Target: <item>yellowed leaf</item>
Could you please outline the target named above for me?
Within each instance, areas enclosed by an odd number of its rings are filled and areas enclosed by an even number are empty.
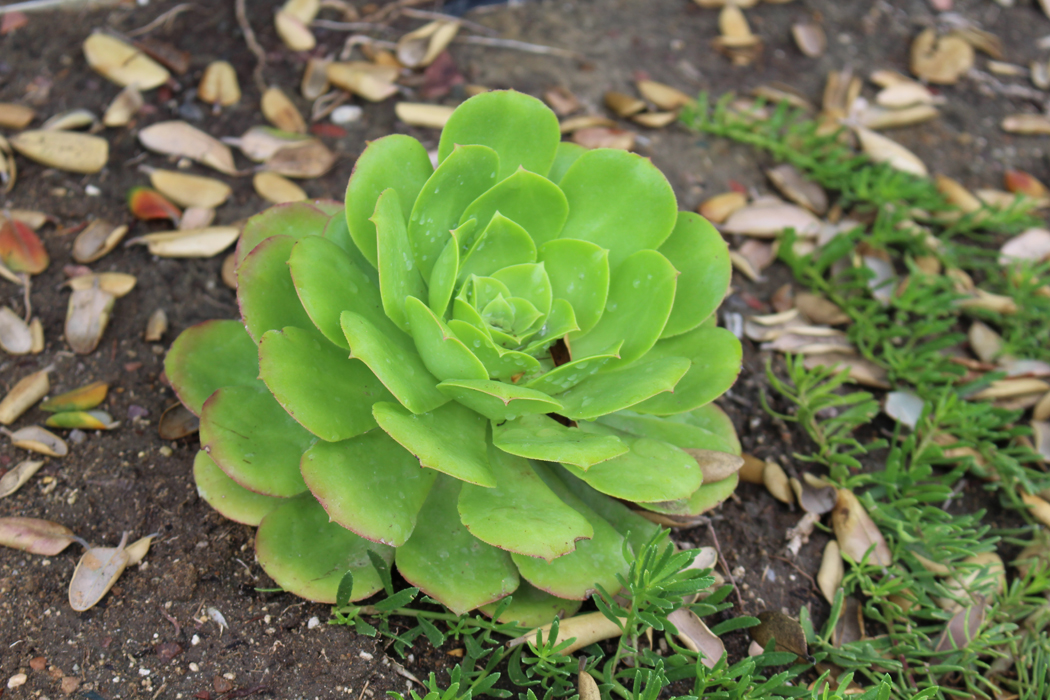
[[[306,133],[306,124],[301,114],[289,98],[278,87],[270,87],[263,95],[261,101],[261,110],[268,121],[280,130],[296,133]]]
[[[226,174],[236,174],[237,170],[229,147],[207,134],[183,121],[158,122],[139,131],[139,140],[147,149],[164,154],[185,157],[199,162]]]
[[[843,553],[853,561],[859,562],[867,556],[867,562],[881,566],[888,566],[893,562],[890,551],[877,527],[853,493],[846,489],[839,489],[835,507],[832,512],[832,523],[836,538]]]
[[[395,105],[395,113],[398,119],[409,125],[423,127],[440,129],[444,127],[455,108],[449,106],[419,103],[400,102]]]
[[[86,60],[91,67],[108,79],[123,87],[134,85],[140,90],[150,90],[164,84],[170,77],[169,72],[161,65],[139,50],[108,34],[94,33],[83,42],[83,50]]]
[[[264,199],[275,204],[305,200],[308,196],[299,186],[282,176],[272,172],[263,171],[256,174],[253,178],[253,186],[257,194]]]
[[[132,243],[144,244],[148,246],[150,253],[163,257],[211,257],[223,251],[236,241],[240,232],[239,228],[231,226],[215,226],[194,230],[161,232],[149,234],[133,239]]]
[[[228,61],[214,61],[206,67],[198,87],[198,97],[206,103],[220,105],[226,107],[236,104],[241,99],[241,92],[235,69]]]
[[[48,367],[28,375],[19,380],[10,390],[0,402],[0,424],[9,425],[16,420],[27,410],[43,398],[50,389],[48,374],[52,368]]]
[[[220,180],[168,170],[150,170],[150,181],[153,187],[177,204],[183,207],[216,208],[224,203],[232,193],[230,186]]]
[[[108,162],[109,149],[108,143],[104,138],[76,132],[61,131],[29,130],[16,134],[9,139],[11,146],[25,157],[47,166],[72,172],[89,174],[99,172]]]

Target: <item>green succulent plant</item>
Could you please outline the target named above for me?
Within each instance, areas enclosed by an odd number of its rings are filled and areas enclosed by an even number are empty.
[[[370,596],[383,585],[372,561],[377,554],[425,593],[458,613],[489,605],[514,593],[505,618],[532,624],[572,610],[599,584],[613,593],[631,552],[658,528],[652,520],[696,515],[724,500],[736,488],[739,446],[729,418],[711,402],[731,386],[740,370],[741,348],[735,336],[717,327],[714,315],[731,278],[727,246],[710,224],[694,213],[679,212],[670,183],[649,160],[620,150],[590,150],[561,141],[557,117],[537,99],[510,90],[473,96],[454,111],[440,137],[436,170],[424,146],[405,134],[371,141],[357,162],[343,204],[325,201],[278,205],[249,220],[237,248],[237,294],[243,322],[216,320],[190,327],[176,339],[166,359],[166,374],[182,402],[202,420],[194,476],[203,499],[232,520],[259,526],[256,543],[258,562],[280,586],[307,599],[333,603],[344,572],[353,572],[352,601]]]

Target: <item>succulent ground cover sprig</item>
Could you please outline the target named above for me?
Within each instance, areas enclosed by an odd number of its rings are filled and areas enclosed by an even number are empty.
[[[210,321],[186,330],[166,358],[166,372],[181,401],[201,418],[202,447],[193,469],[202,496],[226,517],[256,526],[258,561],[281,587],[309,599],[333,604],[346,571],[352,573],[351,601],[371,596],[383,586],[374,558],[396,567],[405,580],[458,614],[514,596],[502,617],[533,625],[574,609],[599,586],[615,593],[629,558],[657,529],[633,508],[664,518],[692,517],[724,500],[736,488],[739,446],[730,420],[711,402],[731,386],[740,369],[741,346],[714,318],[731,276],[726,245],[713,227],[695,213],[679,212],[670,183],[650,161],[631,153],[561,143],[557,119],[540,101],[514,91],[479,94],[458,107],[441,133],[435,169],[424,146],[409,136],[393,135],[371,142],[357,161],[343,204],[324,201],[277,206],[248,221],[237,248],[237,294],[243,321]]]

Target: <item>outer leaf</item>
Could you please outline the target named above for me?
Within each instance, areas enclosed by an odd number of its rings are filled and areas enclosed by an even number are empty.
[[[320,207],[308,202],[295,202],[273,206],[248,219],[241,233],[236,250],[236,261],[239,266],[253,249],[260,243],[273,236],[279,235],[297,238],[313,235],[323,235],[331,216]]]
[[[544,415],[527,415],[512,421],[506,421],[493,427],[493,442],[500,450],[523,457],[545,461],[571,464],[584,469],[626,453],[630,448],[615,435],[592,434],[576,428],[569,428]]]
[[[633,407],[636,412],[666,415],[689,411],[712,401],[731,387],[740,372],[742,359],[742,350],[739,340],[726,329],[702,327],[685,334],[663,340],[656,344],[647,356],[655,359],[673,356],[688,356],[692,362],[689,371],[676,386],[673,394],[654,397]]]
[[[418,528],[407,542],[396,550],[397,569],[407,581],[451,609],[456,614],[462,614],[481,605],[500,599],[516,590],[520,580],[516,569],[508,553],[486,544],[474,537],[460,521],[456,505],[462,483],[440,475],[419,515],[427,526]]]
[[[666,501],[689,498],[702,484],[702,472],[695,459],[682,450],[668,443],[648,438],[638,437],[594,423],[581,423],[581,430],[598,435],[615,435],[630,447],[629,452],[594,466],[585,471],[571,465],[565,465],[567,471],[602,493],[634,503]]]
[[[558,145],[556,152],[555,159],[547,176],[554,184],[559,184],[570,167],[581,156],[588,151],[588,149],[575,143],[566,141],[562,141]]]
[[[347,353],[316,334],[293,327],[288,327],[280,331],[269,331],[263,336],[259,347],[260,373],[267,386],[284,409],[305,428],[318,437],[329,442],[345,440],[370,430],[376,426],[370,406],[376,401],[395,400],[379,380],[362,361],[346,357]]]
[[[317,443],[302,456],[301,469],[305,482],[332,519],[366,539],[397,547],[405,543],[415,529],[418,515],[437,475],[436,471],[421,468],[418,460],[382,430],[373,430],[349,440],[332,443]]]
[[[646,354],[659,339],[670,314],[675,297],[677,271],[663,255],[654,250],[644,250],[631,255],[612,274],[608,297],[602,317],[588,333],[570,335],[570,351],[574,359],[606,354],[620,343],[619,359],[608,363],[606,370],[628,365]]]
[[[448,401],[447,397],[436,388],[438,380],[431,375],[418,354],[410,337],[404,334],[387,319],[368,318],[345,310],[340,317],[340,323],[352,350],[352,356],[364,362],[395,397],[413,413],[424,413],[435,409]]]
[[[224,473],[203,449],[196,454],[193,467],[194,478],[198,493],[205,501],[226,518],[251,526],[258,526],[264,517],[286,499],[278,497],[262,495],[249,490],[240,485]]]
[[[689,499],[665,502],[639,503],[642,508],[655,512],[682,517],[690,517],[698,515],[715,507],[727,499],[735,490],[739,481],[739,474],[735,473],[726,478],[718,481],[703,484]]]
[[[418,458],[421,465],[447,474],[459,480],[490,488],[496,485],[495,478],[489,467],[486,448],[488,424],[480,415],[453,401],[431,412],[413,415],[397,404],[379,402],[372,407],[377,423],[394,439]]]
[[[594,529],[594,538],[579,541],[575,551],[550,562],[515,554],[511,555],[522,577],[537,587],[561,598],[583,600],[594,592],[593,584],[598,583],[611,594],[617,592],[621,587],[615,576],[627,574],[628,565],[622,554],[623,538],[607,521],[599,516],[566,488],[563,482],[545,465],[537,465],[536,470],[561,499],[578,511],[589,521]]]
[[[263,519],[256,536],[257,559],[268,575],[285,590],[312,601],[328,604],[335,604],[340,581],[347,571],[352,572],[354,583],[350,599],[354,601],[369,597],[382,588],[381,580],[368,555],[370,549],[389,563],[393,560],[394,551],[391,547],[369,542],[328,519],[328,515],[311,494],[305,493],[287,500]]]
[[[539,100],[526,94],[510,91],[493,91],[474,96],[460,105],[451,116],[443,129],[439,143],[438,158],[442,163],[451,156],[456,145],[481,144],[492,148],[500,156],[499,181],[509,177],[521,167],[545,177],[551,167],[561,136],[557,116]]]
[[[257,348],[241,323],[233,320],[213,320],[198,324],[187,329],[175,339],[165,359],[165,372],[180,401],[196,415],[200,416],[203,404],[214,391],[225,386],[258,384],[259,369]]]
[[[373,286],[379,289],[378,272],[368,260],[362,254],[352,239],[347,225],[345,207],[343,203],[332,200],[316,200],[313,204],[330,216],[329,221],[322,236],[339,246],[351,259],[357,268],[371,281]]]
[[[548,372],[526,383],[525,387],[551,394],[556,394],[567,390],[601,370],[609,361],[617,357],[618,346],[608,354],[588,357],[563,364]]]
[[[709,450],[737,455],[741,454],[741,447],[731,420],[716,404],[711,403],[692,411],[671,416],[661,417],[639,414],[628,411],[622,411],[597,418],[598,422],[632,434],[664,441],[683,449]]]
[[[481,379],[487,380],[488,373],[483,364],[425,304],[415,297],[408,297],[405,306],[415,346],[428,370],[437,378],[443,380],[452,378]]]
[[[450,237],[436,263],[429,279],[428,300],[431,309],[440,317],[444,317],[456,286],[460,267],[461,249],[460,242],[472,236],[477,223],[473,220],[469,220],[451,233]]]
[[[488,335],[480,329],[463,321],[452,319],[448,325],[455,334],[484,365],[489,377],[503,381],[512,381],[513,377],[526,373],[538,372],[541,364],[532,356],[521,352],[504,350],[496,346]]]
[[[559,473],[559,477],[572,492],[600,516],[611,524],[623,537],[627,538],[632,550],[637,555],[661,527],[639,515],[621,502],[600,493],[569,473]]]
[[[428,279],[435,263],[450,237],[450,231],[456,227],[467,206],[495,184],[500,165],[496,152],[486,146],[472,145],[459,147],[443,161],[426,182],[415,201],[408,223],[408,237],[415,255],[415,261],[424,277]]]
[[[381,291],[384,309],[389,318],[402,330],[408,332],[409,326],[404,307],[405,299],[409,297],[426,298],[426,287],[422,274],[416,264],[396,190],[391,188],[383,192],[376,205],[374,216],[370,220],[375,224],[378,240],[378,264]]]
[[[307,489],[299,471],[300,457],[315,439],[291,418],[264,387],[230,386],[219,390],[205,403],[201,418],[200,434],[202,446],[225,473],[247,489],[264,495],[289,497]]]
[[[378,268],[376,228],[371,219],[381,192],[393,187],[398,193],[404,219],[408,219],[420,191],[434,171],[425,148],[415,139],[406,135],[394,134],[370,142],[355,164],[346,190],[346,219],[351,236],[360,251],[373,267]]]
[[[448,380],[438,385],[438,389],[459,403],[494,421],[512,420],[523,415],[542,413],[559,412],[563,409],[557,400],[541,392],[498,381],[484,380]]]
[[[525,459],[508,454],[490,444],[488,450],[490,468],[496,479],[496,487],[488,489],[466,484],[460,492],[458,509],[463,523],[474,536],[489,544],[514,553],[551,560],[575,550],[577,540],[589,538],[594,534],[593,528],[582,515],[559,499],[535,472]]]
[[[569,217],[560,237],[588,240],[610,250],[609,263],[613,272],[629,256],[641,250],[658,248],[670,235],[677,220],[677,205],[673,190],[664,175],[646,158],[617,149],[596,149],[580,155],[559,183],[569,202]]]
[[[538,252],[538,258],[544,265],[551,283],[554,297],[566,299],[572,306],[581,333],[586,333],[596,325],[604,312],[609,291],[610,274],[607,250],[591,242],[563,238],[551,241],[543,245]]]
[[[694,328],[711,315],[724,298],[730,282],[732,270],[727,245],[720,234],[707,220],[695,213],[682,211],[678,213],[677,223],[671,235],[659,249],[679,272],[675,302],[662,337],[678,335]]]
[[[490,276],[507,266],[536,262],[536,245],[523,227],[496,211],[485,228],[475,241],[460,267],[458,275],[459,283],[472,274],[483,277]]]
[[[288,261],[297,239],[291,236],[271,236],[260,244],[246,257],[237,270],[238,287],[237,296],[245,326],[252,338],[257,344],[265,332],[291,326],[303,328],[312,328],[313,324],[298,298],[288,267]]]
[[[551,623],[555,618],[566,619],[574,615],[581,605],[580,601],[573,601],[562,599],[540,590],[523,581],[513,593],[511,602],[502,612],[498,621],[502,623],[516,623],[521,626],[530,629]],[[498,602],[482,606],[481,611],[491,617],[498,607]]]
[[[384,313],[379,291],[357,264],[337,245],[323,238],[312,236],[300,240],[293,248],[288,263],[294,286],[304,309],[316,327],[334,344],[348,350],[349,345],[342,331],[339,319],[341,312],[351,305],[358,314],[363,312],[362,307],[367,306],[372,316]]]
[[[523,169],[519,169],[486,192],[468,206],[461,219],[461,223],[476,218],[480,230],[484,230],[496,212],[515,222],[528,232],[537,247],[557,238],[568,216],[568,203],[563,192],[556,184],[541,176]]]
[[[571,389],[555,397],[564,405],[563,415],[575,420],[589,420],[633,406],[661,392],[671,391],[688,370],[690,363],[686,358],[663,358],[656,360],[645,360],[618,371],[598,374],[582,382]]]

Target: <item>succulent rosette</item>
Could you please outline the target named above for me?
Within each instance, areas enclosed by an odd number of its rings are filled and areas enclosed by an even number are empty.
[[[354,573],[353,601],[369,596],[382,587],[368,551],[395,565],[405,580],[458,613],[514,596],[506,616],[530,624],[573,609],[599,584],[614,592],[630,551],[658,528],[650,518],[694,516],[724,500],[736,487],[739,447],[731,422],[711,401],[732,386],[741,366],[739,341],[714,322],[731,275],[727,248],[720,235],[700,215],[678,211],[672,187],[650,160],[622,151],[562,144],[557,119],[538,99],[505,90],[472,97],[455,110],[441,134],[435,168],[424,146],[408,135],[391,135],[370,143],[355,164],[344,202],[292,203],[271,208],[246,223],[237,252],[238,299],[243,321],[207,321],[183,332],[166,358],[166,373],[182,402],[202,419],[195,477],[201,496],[226,517],[257,527],[258,562],[280,586],[308,599],[332,603],[344,572]]]

